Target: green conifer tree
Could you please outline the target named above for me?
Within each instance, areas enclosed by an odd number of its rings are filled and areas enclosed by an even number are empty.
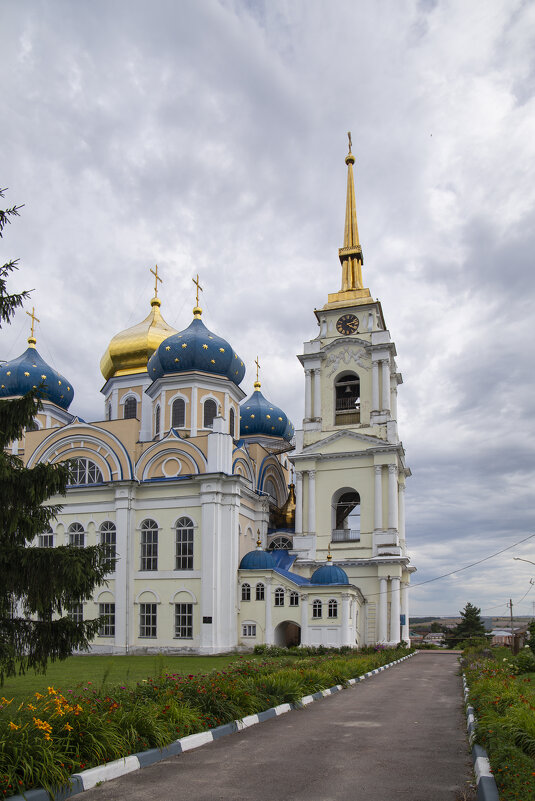
[[[13,441],[20,439],[41,407],[41,397],[46,397],[46,388],[42,386],[19,398],[0,400],[0,684],[6,677],[31,667],[44,673],[48,660],[67,658],[75,649],[84,649],[97,632],[100,623],[99,619],[76,622],[69,617],[68,610],[75,604],[91,598],[95,587],[103,582],[112,565],[106,551],[99,546],[83,548],[67,547],[50,548],[30,547],[40,533],[44,532],[61,507],[47,502],[53,496],[65,494],[69,473],[68,464],[38,464],[29,470],[8,447]],[[27,291],[10,295],[7,289],[7,278],[17,267],[17,260],[12,260],[0,267],[0,327],[9,321],[28,295]],[[0,211],[0,237],[13,216],[18,216],[20,205]]]
[[[449,641],[450,647],[454,647],[459,643],[466,640],[470,641],[475,639],[484,637],[487,633],[483,622],[481,618],[481,609],[468,602],[463,610],[460,611],[461,621],[453,631]]]

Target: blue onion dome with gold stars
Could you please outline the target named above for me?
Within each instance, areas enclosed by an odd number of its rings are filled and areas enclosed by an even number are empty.
[[[193,321],[186,329],[165,339],[158,347],[149,360],[147,368],[149,377],[155,380],[165,375],[174,374],[189,371],[197,371],[226,377],[238,386],[246,373],[244,363],[227,341],[209,330],[201,320],[201,308],[195,307]]]
[[[347,585],[350,583],[346,572],[339,566],[332,564],[332,557],[329,551],[327,558],[327,563],[318,568],[312,575],[310,579],[310,584],[321,585]]]
[[[5,398],[23,395],[33,389],[37,389],[42,385],[40,397],[53,403],[66,410],[74,398],[74,392],[70,381],[45,362],[36,349],[36,340],[32,335],[28,340],[28,348],[23,354],[12,360],[0,365],[0,398]]]
[[[240,407],[240,436],[244,438],[251,436],[263,436],[281,438],[289,442],[294,434],[294,427],[283,410],[266,399],[260,390],[261,385],[258,379],[254,384],[254,390],[250,398],[246,399]]]

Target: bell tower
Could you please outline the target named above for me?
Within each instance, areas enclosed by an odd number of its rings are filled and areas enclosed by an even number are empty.
[[[405,544],[404,501],[405,479],[410,475],[397,427],[397,388],[403,381],[396,364],[396,349],[385,323],[381,303],[373,298],[363,281],[363,254],[358,231],[353,170],[355,158],[349,133],[349,149],[344,161],[347,167],[347,186],[343,245],[338,252],[341,268],[340,290],[329,294],[323,307],[314,311],[319,329],[317,336],[304,344],[303,351],[298,357],[305,371],[305,404],[302,428],[296,432],[296,449],[291,458],[296,470],[296,522],[294,549],[302,560],[314,563],[325,559],[330,545],[335,563],[342,565],[351,580],[366,594],[371,592],[370,607],[377,611],[377,621],[370,621],[370,639],[385,642],[408,638],[408,630],[400,631],[403,619],[408,623],[408,613],[400,614],[400,593],[402,586],[408,587],[410,569]],[[375,568],[378,574],[374,581],[369,575]]]

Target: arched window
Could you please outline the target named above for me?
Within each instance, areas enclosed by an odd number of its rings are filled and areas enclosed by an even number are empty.
[[[312,612],[312,617],[316,619],[321,618],[322,616],[322,604],[321,600],[316,599],[313,603]]]
[[[151,519],[145,519],[141,525],[141,557],[140,570],[145,571],[158,570],[158,527],[156,522]]]
[[[244,601],[250,601],[251,599],[251,588],[249,584],[248,583],[244,583],[243,585],[242,583],[241,594],[241,600]]]
[[[85,533],[84,528],[79,522],[74,522],[69,526],[68,531],[69,540],[68,543],[69,546],[78,547],[84,547],[85,541]]]
[[[273,539],[268,546],[268,551],[279,550],[289,550],[293,547],[292,542],[288,537],[282,536],[278,536]]]
[[[338,615],[338,604],[337,600],[333,599],[330,599],[328,603],[328,617],[331,618],[336,618]]]
[[[112,418],[112,409],[111,404],[108,404],[107,407],[107,419],[109,422]]]
[[[264,601],[265,599],[265,587],[263,583],[257,583],[256,586],[256,600],[259,601]]]
[[[335,425],[351,424],[360,421],[360,379],[355,373],[349,372],[344,372],[336,379],[335,386]]]
[[[269,497],[272,502],[276,504],[278,503],[278,500],[276,488],[274,481],[270,477],[264,483],[263,487],[264,491]]]
[[[34,418],[26,427],[26,431],[35,431],[39,430],[39,427]]]
[[[291,607],[295,607],[299,606],[299,596],[298,592],[294,591],[290,591],[290,599],[289,604]]]
[[[172,428],[181,428],[185,426],[185,402],[182,398],[178,398],[173,401],[172,408]]]
[[[205,400],[203,411],[203,428],[213,428],[213,422],[217,414],[217,406],[216,402],[212,399]]]
[[[159,436],[160,432],[160,407],[161,406],[157,405],[155,411],[155,436]]]
[[[274,605],[280,607],[284,606],[284,589],[279,587],[275,590],[274,597]]]
[[[175,570],[193,570],[194,544],[194,525],[192,520],[186,516],[178,519],[175,526],[176,536],[176,551]]]
[[[124,419],[131,419],[137,417],[137,401],[134,397],[130,396],[126,400],[124,404],[124,411],[123,413]]]
[[[116,528],[114,523],[110,521],[106,521],[101,524],[99,529],[100,535],[100,543],[104,548],[108,560],[115,560],[116,556]],[[113,570],[115,569],[114,562],[109,566]]]
[[[235,413],[233,408],[231,408],[229,414],[229,432],[234,439],[235,437]]]
[[[46,531],[39,535],[38,543],[39,541],[39,547],[44,548],[53,547],[53,532],[51,527],[47,525]]]
[[[334,506],[335,523],[332,535],[332,541],[358,541],[360,538],[360,497],[359,493],[353,490],[348,490],[340,495]]]
[[[103,477],[101,471],[95,463],[85,458],[76,458],[69,460],[70,471],[68,485],[72,486],[92,484],[103,483]]]

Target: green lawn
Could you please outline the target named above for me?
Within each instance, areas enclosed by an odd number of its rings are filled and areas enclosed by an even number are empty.
[[[72,656],[62,662],[49,663],[46,675],[39,674],[29,671],[26,675],[7,678],[0,690],[0,694],[9,699],[15,698],[16,704],[36,692],[46,692],[48,686],[63,690],[88,687],[100,688],[103,682],[107,685],[129,685],[151,676],[157,676],[162,672],[188,674],[204,673],[214,670],[220,670],[241,657],[236,653],[213,656],[184,656],[160,654],[156,655],[90,655]]]

